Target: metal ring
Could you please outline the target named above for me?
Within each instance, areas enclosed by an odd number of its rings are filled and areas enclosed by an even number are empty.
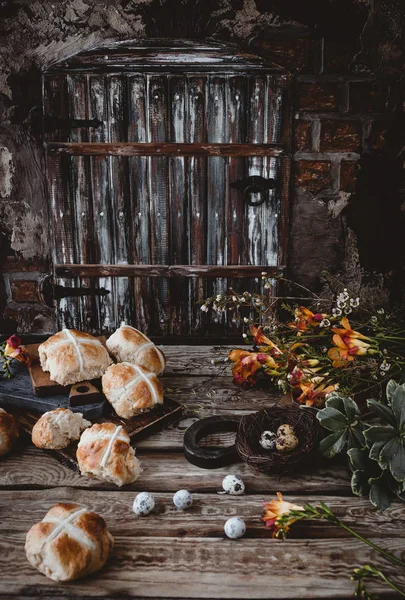
[[[199,446],[198,443],[204,436],[210,433],[227,432],[237,432],[241,417],[231,415],[229,416],[209,417],[199,420],[189,427],[185,432],[183,448],[186,459],[191,463],[201,468],[211,469],[223,467],[240,460],[235,444],[227,447],[214,449]]]
[[[254,206],[253,207],[262,205],[265,201],[267,196],[266,191],[263,187],[258,187],[257,184],[252,184],[247,186],[244,190],[244,199],[246,203],[250,206]],[[262,199],[258,202],[254,202],[250,199],[250,195],[254,193],[258,193],[260,194]]]

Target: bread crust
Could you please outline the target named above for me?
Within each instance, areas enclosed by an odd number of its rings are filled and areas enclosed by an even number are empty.
[[[32,434],[32,441],[35,446],[39,448],[50,449],[60,449],[65,448],[73,441],[79,440],[81,434],[84,429],[91,426],[91,422],[84,419],[82,413],[74,413],[70,410],[65,408],[59,408],[43,414],[33,427]]]
[[[138,478],[141,472],[140,462],[135,456],[134,450],[130,445],[130,439],[124,428],[111,423],[94,424],[94,425],[84,431],[80,439],[76,455],[81,474],[88,477],[93,477],[113,483],[119,486],[132,483]]]
[[[0,408],[0,456],[3,456],[9,453],[19,436],[18,426],[13,416],[5,411],[4,409]]]
[[[25,546],[26,556],[31,565],[49,578],[55,581],[69,581],[74,580],[99,570],[104,566],[113,548],[114,541],[102,517],[88,509],[75,504],[65,503],[58,503],[49,510],[42,521],[33,525],[27,534]]]
[[[51,337],[39,346],[38,350],[41,366],[44,371],[49,371],[51,379],[61,385],[70,385],[81,381],[95,379],[101,377],[112,361],[106,349],[100,341],[95,337],[80,331],[64,329]]]
[[[103,392],[108,400],[112,405],[117,415],[124,419],[128,419],[133,417],[152,408],[157,404],[163,404],[163,387],[155,374],[148,371],[139,365],[134,365],[126,362],[110,365],[102,378],[102,386]]]
[[[126,362],[138,365],[158,375],[164,372],[166,364],[166,360],[162,351],[144,334],[138,330],[128,325],[122,324],[107,340],[106,345],[111,355],[115,358],[117,362]]]

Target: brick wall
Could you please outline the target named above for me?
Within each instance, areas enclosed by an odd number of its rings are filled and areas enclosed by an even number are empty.
[[[349,261],[343,262],[347,256],[347,238],[352,245],[359,231],[349,231],[350,213],[356,212],[357,203],[368,201],[362,197],[360,170],[366,158],[389,156],[392,161],[396,151],[400,152],[401,144],[396,148],[392,146],[392,134],[399,113],[403,112],[403,90],[394,77],[360,70],[354,62],[359,49],[356,44],[308,38],[279,41],[275,48],[260,36],[253,44],[255,50],[289,69],[294,75],[293,146],[292,193],[291,198],[288,276],[310,287],[319,289],[321,272],[325,269],[333,271],[346,280],[351,279],[361,285],[362,267],[356,256],[350,267],[356,262],[357,272],[349,271]],[[357,227],[367,228],[368,224],[365,218]],[[386,200],[382,197],[376,201],[382,203]],[[387,191],[391,184],[386,180]],[[386,261],[389,268],[391,259]]]

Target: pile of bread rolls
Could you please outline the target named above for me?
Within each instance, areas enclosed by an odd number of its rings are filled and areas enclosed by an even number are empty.
[[[64,329],[39,346],[38,352],[42,369],[49,372],[52,380],[63,386],[102,377],[102,391],[120,418],[129,419],[163,402],[163,388],[157,377],[164,371],[166,363],[164,354],[150,339],[133,327],[124,324],[110,336],[106,343],[107,350],[97,337],[75,330]],[[103,568],[113,547],[113,540],[102,517],[84,507],[73,504],[59,503],[52,507],[41,522],[34,524],[27,535],[25,548],[28,561],[42,573],[56,581],[70,581]],[[32,429],[32,441],[38,448],[53,449],[63,449],[74,441],[79,441],[76,455],[81,475],[98,478],[120,486],[135,482],[142,470],[128,435],[123,426],[112,423],[92,424],[77,413],[65,408],[59,408],[43,414]],[[0,456],[9,453],[18,436],[18,428],[13,416],[0,408]]]

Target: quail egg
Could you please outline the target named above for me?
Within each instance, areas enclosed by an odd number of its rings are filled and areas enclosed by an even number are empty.
[[[135,498],[133,504],[133,511],[136,515],[140,516],[144,516],[152,512],[155,506],[155,500],[152,494],[148,492],[140,492]]]
[[[276,442],[277,436],[274,432],[270,431],[264,431],[261,435],[260,441],[259,442],[262,447],[266,450],[275,450],[276,448]]]
[[[245,485],[241,477],[238,475],[229,474],[223,479],[222,484],[223,490],[227,493],[231,495],[240,495],[244,493],[245,489]]]
[[[295,449],[298,445],[299,441],[296,435],[294,428],[288,424],[283,424],[277,429],[276,449],[281,452],[289,452]]]
[[[224,531],[227,537],[231,539],[237,539],[243,537],[246,531],[246,526],[244,521],[239,517],[230,517],[225,523],[224,527]]]
[[[173,497],[173,501],[176,507],[182,510],[186,510],[187,509],[191,506],[193,502],[193,498],[191,493],[187,490],[180,490],[175,493]]]

